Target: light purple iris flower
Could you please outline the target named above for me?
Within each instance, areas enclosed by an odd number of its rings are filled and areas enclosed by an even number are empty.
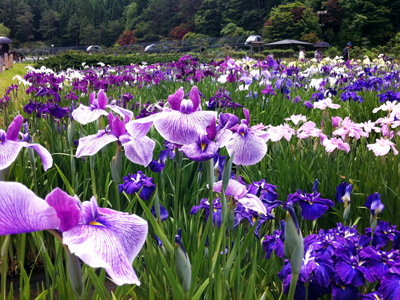
[[[154,123],[155,127],[162,137],[170,142],[181,145],[185,145],[195,143],[198,138],[198,132],[204,132],[207,126],[214,117],[215,120],[217,116],[217,112],[211,111],[200,111],[200,99],[198,87],[194,86],[193,87],[190,93],[190,99],[184,99],[184,94],[183,87],[179,88],[173,95],[168,96],[168,102],[171,108],[163,108],[162,112],[154,114],[150,116],[129,122],[127,125],[127,130],[136,124]]]
[[[246,209],[250,209],[257,212],[267,215],[267,210],[261,200],[256,196],[252,194],[247,194],[247,190],[246,186],[235,180],[231,179],[230,178],[225,194],[228,197],[232,197],[234,201],[240,202]],[[214,182],[213,191],[220,193],[222,192],[222,181]]]
[[[24,140],[18,140],[19,133],[21,126],[23,122],[23,117],[19,114],[12,122],[8,128],[7,133],[4,130],[0,129],[0,170],[6,169],[17,159],[18,155],[22,148],[31,148],[35,150],[38,154],[42,161],[44,170],[46,171],[52,166],[53,162],[52,156],[47,149],[42,146],[38,144],[32,144],[28,143]]]
[[[94,268],[104,268],[112,279],[117,285],[130,284],[141,285],[132,267],[133,260],[138,254],[146,239],[148,231],[148,223],[138,216],[120,212],[105,208],[99,208],[94,197],[89,201],[80,202],[77,196],[72,197],[57,188],[47,195],[45,200],[38,197],[24,185],[16,182],[0,182],[0,235],[7,235],[34,232],[44,230],[56,230],[62,237],[63,244],[67,245],[70,252],[76,255],[84,262]]]
[[[255,127],[250,127],[250,122],[249,111],[244,108],[243,111],[246,117],[246,120],[241,120],[241,124],[238,126],[237,131],[233,134],[232,138],[226,146],[228,153],[231,157],[234,152],[233,163],[239,165],[253,165],[261,161],[265,155],[267,151],[267,147],[266,142],[268,139],[268,133],[260,130]]]
[[[117,116],[114,117],[112,113],[108,114],[109,124],[105,130],[100,130],[97,134],[84,137],[80,139],[76,154],[77,157],[86,156],[92,156],[105,146],[113,142],[119,142],[124,148],[126,157],[133,162],[144,166],[148,166],[152,159],[153,151],[155,146],[155,142],[146,136],[147,133],[151,127],[151,124],[133,124],[126,128],[124,122]]]
[[[114,104],[115,100],[108,104],[108,100],[106,95],[102,89],[98,92],[97,99],[94,91],[90,96],[90,105],[86,106],[82,104],[76,109],[72,112],[72,116],[74,120],[81,124],[85,125],[94,121],[102,116],[107,116],[108,112],[104,109],[108,108],[120,115],[124,118],[127,122],[133,119],[133,112],[122,108]]]

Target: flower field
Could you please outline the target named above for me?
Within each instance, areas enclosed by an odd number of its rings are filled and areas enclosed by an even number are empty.
[[[400,299],[400,230],[400,196],[398,150],[400,146],[400,65],[379,59],[347,62],[326,58],[319,64],[314,60],[303,62],[281,62],[268,57],[262,62],[247,57],[240,60],[227,59],[206,63],[186,54],[178,62],[111,67],[103,65],[54,72],[49,69],[28,67],[25,77],[17,77],[0,102],[4,123],[0,133],[0,200],[1,294],[4,299],[32,299],[31,275],[44,271],[44,280],[35,284],[36,299],[384,299]],[[9,278],[16,278],[17,288],[9,285]]]

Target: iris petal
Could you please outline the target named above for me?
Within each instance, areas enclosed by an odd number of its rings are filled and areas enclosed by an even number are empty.
[[[100,117],[101,116],[107,116],[108,114],[105,110],[101,109],[93,109],[89,107],[82,104],[80,104],[80,106],[72,112],[72,116],[74,120],[81,124],[85,125],[94,121]]]
[[[234,152],[233,164],[249,165],[253,165],[261,161],[267,152],[267,148],[266,144],[262,138],[258,137],[251,132],[248,132],[246,136],[242,137],[239,133],[235,133],[230,141],[226,146],[228,152],[231,157]]]
[[[21,149],[24,147],[25,143],[23,142],[16,142],[11,140],[7,140],[4,142],[0,143],[0,170],[6,169],[8,167],[16,160]]]
[[[76,155],[77,157],[86,156],[90,156],[95,154],[101,149],[108,144],[118,140],[113,134],[106,133],[106,131],[102,130],[97,133],[97,134],[84,137],[79,140],[79,145],[77,149]]]

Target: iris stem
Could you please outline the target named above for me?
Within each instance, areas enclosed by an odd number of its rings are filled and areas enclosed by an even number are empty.
[[[92,183],[92,188],[93,194],[97,201],[98,197],[96,191],[96,184],[94,168],[95,162],[96,157],[95,156],[91,156],[90,159],[90,167]]]
[[[299,274],[293,273],[292,274],[292,275],[290,287],[288,297],[287,299],[289,300],[293,300],[294,298],[295,291]]]
[[[208,294],[210,299],[213,298],[212,295],[213,283],[212,285],[213,279],[212,264],[213,258],[212,260],[213,254],[213,233],[214,229],[213,222],[213,202],[214,194],[213,190],[214,180],[214,164],[213,159],[210,159],[210,160],[206,162],[207,174],[208,183],[209,187],[209,195],[208,199],[209,205],[209,217],[208,222],[210,223],[208,232],[209,248],[208,262],[209,272],[209,285]]]

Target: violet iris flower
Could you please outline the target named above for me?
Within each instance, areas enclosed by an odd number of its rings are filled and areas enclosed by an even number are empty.
[[[90,96],[90,105],[86,106],[82,104],[76,109],[72,112],[72,116],[74,120],[81,124],[85,125],[96,120],[97,119],[102,116],[107,116],[108,112],[104,109],[108,108],[120,115],[125,119],[132,120],[133,118],[133,113],[130,111],[122,108],[114,104],[114,101],[108,104],[108,100],[106,95],[102,89],[98,93],[96,100],[96,94],[94,91]]]
[[[258,239],[260,239],[259,232],[259,230],[264,223],[269,220],[274,219],[272,215],[267,212],[266,214],[262,214],[259,212],[249,209],[245,207],[239,202],[236,207],[234,211],[235,215],[235,219],[234,228],[244,219],[246,218],[252,228],[255,224],[258,218],[260,218],[258,223],[254,231],[254,233]]]
[[[372,215],[374,216],[383,211],[385,207],[383,203],[382,205],[381,198],[381,197],[379,193],[375,193],[367,197],[367,202],[366,200],[365,206],[370,209]]]
[[[227,188],[225,192],[226,197],[231,197],[234,202],[238,202],[242,205],[247,209],[249,209],[258,213],[262,213],[263,215],[267,215],[267,210],[265,206],[261,200],[256,196],[252,194],[247,194],[246,186],[235,180],[231,179],[230,178]],[[218,193],[222,193],[222,180],[214,183],[213,190]]]
[[[180,150],[190,159],[194,161],[200,162],[209,160],[214,157],[219,149],[219,145],[213,141],[209,139],[205,133],[200,133],[197,142],[192,144],[184,145]]]
[[[277,187],[277,186],[267,183],[264,178],[263,180],[256,182],[253,181],[251,185],[247,185],[248,193],[251,194],[255,195],[261,199],[263,203],[266,207],[268,212],[270,213],[273,209],[281,205],[282,201],[276,199],[280,196],[274,191]]]
[[[58,188],[54,189],[44,200],[38,197],[24,185],[14,182],[0,182],[1,191],[0,196],[0,235],[7,235],[34,232],[44,230],[56,230],[62,237],[63,244],[67,245],[70,252],[76,255],[85,263],[94,268],[104,268],[112,279],[117,285],[130,284],[141,285],[132,267],[133,261],[140,251],[147,237],[148,226],[146,221],[135,215],[131,215],[106,208],[99,208],[93,196],[90,201],[80,202],[77,196],[72,197]]]
[[[17,159],[18,155],[22,148],[31,148],[35,150],[38,154],[42,161],[44,170],[46,171],[52,166],[53,162],[52,156],[47,149],[42,146],[38,144],[30,144],[23,140],[18,140],[19,131],[23,122],[23,117],[19,114],[11,123],[8,128],[7,132],[1,129],[0,130],[0,170],[6,169]]]
[[[395,300],[400,299],[400,264],[395,264],[395,265],[391,267],[390,271],[383,276],[381,280],[381,284],[378,290],[381,294],[384,300]]]
[[[381,278],[391,267],[397,263],[400,263],[400,258],[398,250],[387,252],[369,246],[361,250],[360,255],[363,260],[365,260],[367,266],[371,272],[371,273],[377,280],[381,280]]]
[[[154,114],[150,116],[129,122],[127,125],[128,132],[130,127],[138,124],[153,124],[163,138],[173,143],[181,145],[194,144],[198,138],[198,132],[206,131],[206,127],[210,124],[211,120],[217,118],[217,112],[205,111],[200,110],[200,104],[201,100],[199,94],[198,88],[194,85],[190,93],[190,99],[184,99],[184,94],[183,87],[179,88],[173,95],[168,96],[168,102],[171,108],[163,108],[162,112]]]
[[[289,194],[287,202],[295,203],[299,203],[302,211],[301,212],[302,217],[308,220],[315,220],[320,217],[328,210],[329,206],[334,207],[334,202],[328,199],[320,198],[320,194],[316,191],[312,194],[308,193],[304,193],[300,190],[293,194]]]
[[[351,203],[351,199],[350,197],[352,189],[352,184],[348,184],[347,182],[343,182],[336,187],[336,192],[337,190],[336,197],[337,201],[341,202],[342,203]]]
[[[233,163],[239,165],[253,165],[261,161],[265,155],[267,151],[267,147],[266,142],[268,138],[268,134],[260,130],[255,127],[250,127],[250,120],[249,111],[244,108],[243,111],[245,115],[246,119],[245,120],[241,120],[241,124],[238,126],[237,131],[233,134],[232,138],[226,146],[229,155],[232,156],[234,152]]]
[[[146,167],[151,162],[153,151],[156,143],[146,135],[152,124],[131,124],[131,126],[126,128],[124,122],[117,116],[114,117],[112,113],[108,114],[109,124],[105,130],[101,130],[96,134],[84,137],[80,139],[76,154],[77,157],[86,156],[92,156],[105,146],[113,142],[117,142],[123,146],[125,150],[125,156],[134,163],[142,165]]]
[[[284,239],[284,232],[285,228],[283,226],[282,231],[276,230],[274,231],[272,236],[265,236],[263,242],[262,241],[263,248],[266,253],[265,258],[269,259],[272,253],[273,250],[277,256],[281,258],[285,257],[284,256],[284,243],[283,245]],[[284,221],[282,221],[283,223],[284,225]]]
[[[156,188],[156,186],[153,182],[153,178],[147,176],[140,171],[138,171],[137,174],[132,174],[134,175],[129,174],[123,177],[124,183],[119,184],[119,190],[120,194],[123,191],[129,195],[136,193],[140,191],[139,197],[144,200],[150,199],[152,195]]]
[[[166,209],[160,204],[159,205],[160,211],[160,215],[161,221],[164,221],[168,219],[169,215]],[[155,210],[155,206],[153,205],[151,209],[151,212],[158,222],[157,218],[157,215]]]
[[[213,201],[213,224],[218,226],[219,227],[221,226],[222,220],[222,213],[220,201],[220,198],[218,198]],[[190,215],[196,214],[200,209],[204,209],[206,212],[206,220],[208,220],[210,212],[209,211],[210,207],[210,203],[209,203],[207,198],[205,198],[201,200],[199,205],[197,206],[193,206],[190,212]]]

